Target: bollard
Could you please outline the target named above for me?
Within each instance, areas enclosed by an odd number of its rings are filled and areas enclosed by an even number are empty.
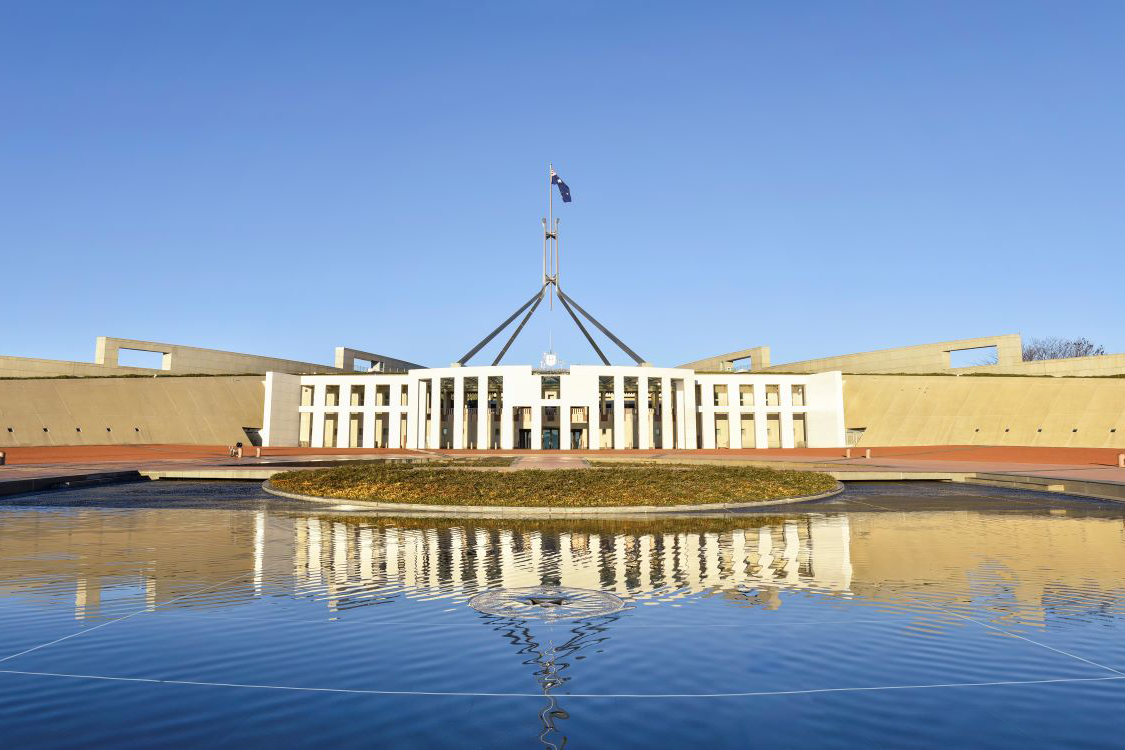
[[[865,453],[864,458],[869,459],[871,458],[871,450],[869,449],[865,449]]]
[[[257,458],[261,458],[261,448],[262,447],[258,446],[255,449],[255,457]]]
[[[849,448],[845,449],[845,453],[844,457],[850,459],[851,457],[851,450],[852,449]]]
[[[1120,453],[1122,454],[1118,454],[1118,468],[1125,468],[1125,453]],[[2,454],[0,454],[0,464],[4,463],[2,459]]]
[[[5,465],[6,461],[6,456],[5,452],[1,451],[0,452],[0,466]]]

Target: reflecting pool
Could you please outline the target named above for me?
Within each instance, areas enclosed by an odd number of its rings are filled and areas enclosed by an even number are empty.
[[[273,499],[253,485],[165,482],[28,495],[0,505],[0,733],[5,747],[306,746],[483,747],[1120,747],[1125,726],[1125,508],[1119,505],[1032,493],[936,484],[855,486],[831,501],[718,519],[689,517],[641,522],[388,519]]]

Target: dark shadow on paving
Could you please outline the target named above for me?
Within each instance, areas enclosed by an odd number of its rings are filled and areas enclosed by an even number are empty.
[[[972,511],[1028,513],[1064,512],[1073,515],[1125,518],[1125,504],[1070,495],[941,482],[847,482],[845,492],[828,499],[787,505],[744,509],[730,512],[738,515],[822,513]],[[236,510],[327,511],[325,504],[286,499],[265,493],[259,481],[187,481],[159,480],[54,490],[0,498],[0,506],[102,507],[113,508],[188,508]]]

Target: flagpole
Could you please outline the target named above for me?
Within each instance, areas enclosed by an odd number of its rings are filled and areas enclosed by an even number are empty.
[[[553,179],[554,176],[553,163],[549,163],[548,196],[549,194],[549,214],[547,228],[548,233],[553,231],[554,224],[553,209],[553,196],[554,192]],[[550,291],[549,304],[549,309],[553,310],[554,287],[552,286]],[[553,238],[545,238],[551,250],[553,256],[554,249]],[[547,276],[546,266],[543,274]]]

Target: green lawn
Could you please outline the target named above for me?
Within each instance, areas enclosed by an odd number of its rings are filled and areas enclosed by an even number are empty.
[[[559,507],[686,505],[731,502],[753,502],[824,493],[836,487],[835,479],[822,473],[739,466],[627,464],[585,469],[498,471],[463,471],[456,467],[481,467],[481,463],[449,461],[438,467],[425,464],[390,464],[368,463],[278,474],[270,480],[271,487],[284,492],[313,496],[392,503],[477,506]]]

